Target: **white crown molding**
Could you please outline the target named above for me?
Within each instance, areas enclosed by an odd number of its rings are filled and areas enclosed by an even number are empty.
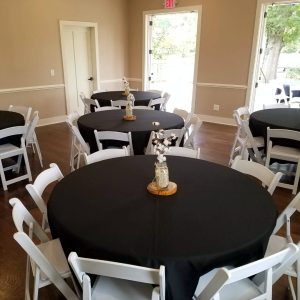
[[[65,122],[67,116],[59,116],[55,117],[42,119],[39,120],[37,124],[37,127],[49,125],[59,123]]]
[[[111,80],[103,80],[99,82],[102,83],[107,84],[112,83],[119,83],[124,81],[121,79],[113,79]],[[137,82],[142,82],[142,79],[136,78],[127,78],[128,81]]]
[[[219,124],[232,126],[236,126],[236,124],[233,118],[226,118],[213,116],[197,114],[195,115],[200,118],[200,120],[204,121],[205,122],[214,123]]]
[[[197,83],[197,86],[200,87],[210,87],[219,88],[236,89],[247,89],[247,86],[245,85],[237,85],[225,84],[209,83]]]
[[[28,92],[33,91],[46,90],[57,89],[61,89],[65,87],[65,85],[63,84],[59,84],[55,85],[50,85],[42,86],[24,87],[17,88],[5,89],[0,89],[0,94],[14,93],[21,92]]]

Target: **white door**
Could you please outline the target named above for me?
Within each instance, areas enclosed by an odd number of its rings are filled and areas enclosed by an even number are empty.
[[[91,37],[90,28],[84,27],[66,26],[64,32],[64,39],[66,59],[67,77],[66,87],[68,94],[70,112],[77,111],[82,115],[84,111],[84,107],[82,101],[79,96],[82,91],[88,99],[92,93],[93,88],[93,84],[91,79],[92,75],[91,46]]]

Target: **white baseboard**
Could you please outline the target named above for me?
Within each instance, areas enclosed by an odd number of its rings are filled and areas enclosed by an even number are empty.
[[[232,126],[236,126],[236,124],[233,118],[227,118],[212,116],[206,115],[196,114],[200,119],[201,120],[205,122],[214,123],[219,124]]]
[[[38,122],[37,127],[49,125],[54,124],[65,122],[67,116],[57,116],[59,117],[54,117],[50,118],[40,119]]]

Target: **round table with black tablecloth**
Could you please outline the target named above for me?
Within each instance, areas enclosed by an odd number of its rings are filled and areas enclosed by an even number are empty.
[[[15,112],[7,111],[0,111],[0,130],[18,126],[23,126],[25,125],[25,121],[23,115],[20,114]],[[8,143],[10,143],[16,146],[20,146],[20,140],[21,136],[17,135],[19,136],[15,136],[4,138],[5,139],[0,139],[0,145]]]
[[[166,268],[166,300],[191,300],[196,288],[199,277],[215,268],[231,265],[238,266],[263,258],[268,242],[276,223],[277,211],[272,197],[257,181],[241,173],[227,167],[201,160],[168,156],[167,161],[171,180],[179,185],[177,193],[167,197],[150,194],[146,188],[153,179],[154,175],[156,157],[151,155],[117,158],[103,161],[86,166],[68,175],[55,186],[48,203],[48,214],[52,236],[60,239],[66,257],[74,250],[79,256],[130,264],[157,269],[163,264]]]
[[[98,149],[94,133],[94,130],[101,131],[131,132],[132,136],[132,141],[135,155],[140,155],[144,154],[144,149],[147,145],[150,137],[151,131],[154,131],[158,129],[180,129],[184,127],[184,121],[182,117],[174,114],[161,111],[143,110],[133,110],[133,114],[138,118],[134,121],[127,121],[123,119],[125,112],[124,110],[114,110],[102,111],[89,114],[83,116],[78,119],[78,128],[85,141],[90,144],[91,153],[98,151]],[[120,144],[113,141],[101,141],[103,145],[103,150],[110,146],[121,146],[126,144]],[[153,121],[161,123],[158,127],[152,125]]]
[[[253,136],[263,136],[266,146],[267,144],[267,128],[270,127],[270,129],[283,129],[296,131],[300,131],[300,109],[294,108],[286,108],[284,109],[269,109],[265,110],[257,111],[251,114],[249,122],[249,126]],[[279,145],[287,147],[300,148],[300,142],[294,141],[287,139],[272,139],[274,145]]]
[[[93,94],[91,97],[93,99],[97,99],[100,106],[111,106],[111,100],[115,101],[116,100],[127,100],[127,96],[123,96],[124,91],[111,91],[109,92],[105,92]],[[160,98],[161,96],[160,94],[156,93],[141,91],[132,91],[130,92],[134,95],[135,99],[134,105],[137,106],[148,106],[148,105],[151,99],[152,100]],[[156,105],[154,109],[159,110],[160,105]]]

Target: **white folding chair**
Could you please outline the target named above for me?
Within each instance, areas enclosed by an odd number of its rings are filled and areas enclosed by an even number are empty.
[[[164,108],[165,100],[167,99],[163,98],[160,98],[153,100],[154,99],[150,100],[150,101],[148,105],[150,107],[157,105],[160,105],[160,109],[158,110],[162,111],[163,106]]]
[[[181,109],[175,108],[173,112],[175,114],[180,116],[184,119],[185,123],[184,122],[184,127],[187,128],[187,126],[189,123],[189,122],[193,116],[193,114],[191,111],[190,113],[185,110]]]
[[[283,84],[280,84],[276,87],[281,90],[280,94],[275,95],[275,101],[279,100],[278,101],[279,105],[283,99],[284,103],[288,103],[288,98],[290,97],[286,95],[285,90]]]
[[[28,136],[28,126],[21,126],[13,127],[1,130],[0,131],[0,139],[12,136],[18,135],[22,135],[20,146],[16,146],[9,143],[0,145],[0,174],[4,190],[7,190],[7,186],[16,182],[21,181],[27,179],[32,182],[32,177],[29,163],[26,148],[26,136]],[[25,163],[27,174],[18,177],[10,180],[6,180],[5,174],[4,172],[8,170],[14,170],[18,175],[22,160],[23,155]],[[7,158],[13,157],[18,155],[18,159],[16,164],[4,168],[2,161]]]
[[[290,219],[293,214],[296,211],[300,212],[300,192],[280,215],[277,220],[276,226],[270,239],[268,245],[265,255],[266,258],[278,252],[286,247],[289,243],[293,243],[293,240],[291,236],[290,223]],[[300,261],[299,256],[297,262],[289,267],[284,273],[288,276],[288,283],[293,299],[294,300],[300,299],[300,279],[298,273],[300,276]],[[285,225],[286,223],[286,236],[284,237],[275,234]],[[291,277],[297,278],[297,298],[294,288]]]
[[[30,264],[31,266],[34,279],[33,300],[37,300],[39,289],[52,283],[53,283],[68,300],[79,300],[78,298],[72,290],[63,279],[70,277],[73,279],[59,239],[51,240],[21,202],[18,198],[14,198],[9,201],[13,209],[12,214],[14,222],[18,232],[14,234],[14,238],[27,253],[26,277],[25,290],[25,300],[30,300],[29,284],[30,278]],[[32,240],[33,233],[42,242],[38,245],[35,245]],[[26,234],[23,229],[23,223],[26,223],[29,227],[29,235]]]
[[[84,105],[84,114],[92,113],[91,112],[91,105],[95,106],[95,107],[99,108],[100,106],[98,102],[98,100],[95,100],[86,98],[84,94],[82,93],[80,93],[80,97]]]
[[[123,157],[129,156],[128,153],[127,149],[124,145],[122,149],[109,149],[98,151],[92,154],[88,155],[85,152],[84,155],[86,165],[105,160],[114,158]]]
[[[200,148],[198,148],[198,150],[189,149],[182,147],[170,147],[170,153],[167,153],[167,155],[172,156],[178,156],[192,158],[200,159]]]
[[[85,153],[90,154],[90,150],[89,147],[81,135],[77,127],[75,126],[67,119],[66,121],[69,126],[70,130],[71,130],[73,135],[71,149],[71,153],[70,162],[71,172],[75,170],[74,166],[74,162],[77,157],[77,170],[80,166],[80,163],[81,155]]]
[[[181,129],[176,129],[164,130],[164,134],[163,138],[167,138],[171,136],[171,134],[175,134],[178,138],[175,144],[176,147],[179,147],[182,140],[186,132],[186,128],[184,127]],[[148,155],[154,154],[154,148],[152,144],[152,141],[154,137],[154,131],[152,131],[150,135],[150,136],[147,147],[145,151],[145,154]]]
[[[237,268],[230,270],[222,268],[209,273],[200,278],[198,287],[195,294],[194,299],[199,300],[248,300],[252,299],[261,300],[272,300],[272,286],[283,274],[299,257],[299,248],[294,244],[288,244],[287,248],[273,255]],[[252,280],[248,278],[254,275],[256,275]]]
[[[287,139],[296,141],[300,141],[300,132],[293,131],[289,130],[279,129],[270,129],[268,126],[267,131],[267,143],[268,147],[266,161],[265,166],[276,172],[274,168],[270,167],[270,160],[271,158],[297,163],[297,168],[296,172],[282,171],[284,173],[291,175],[295,177],[293,185],[289,184],[279,183],[279,187],[287,188],[288,189],[292,189],[292,193],[295,195],[297,192],[300,174],[300,150],[297,148],[288,147],[277,145],[273,146],[273,142],[269,139],[274,138]]]
[[[109,91],[106,89],[102,89],[104,90],[97,90],[93,91],[93,94],[105,92]]]
[[[243,160],[242,160],[241,156],[237,156],[234,161],[232,165],[232,169],[236,170],[243,173],[254,177],[260,180],[263,184],[268,186],[268,192],[272,195],[274,192],[283,174],[279,172],[275,174],[269,170],[269,169],[262,165],[254,162]]]
[[[262,156],[258,148],[264,147],[264,138],[260,136],[254,138],[249,127],[248,120],[242,120],[240,115],[238,111],[234,111],[233,116],[236,122],[238,128],[231,152],[229,161],[229,165],[233,163],[233,157],[236,152],[238,152],[240,156],[244,159],[248,159],[248,153],[252,159],[252,160],[264,165],[263,161]],[[239,142],[239,146],[237,146],[238,144]]]
[[[72,124],[72,126],[74,126],[78,127],[77,124],[77,122],[80,117],[79,113],[76,111],[75,111],[71,113],[67,116],[66,120],[68,120],[68,124]]]
[[[39,174],[33,184],[30,184],[26,185],[26,188],[29,193],[33,199],[43,216],[42,221],[42,229],[46,232],[50,232],[47,213],[47,206],[45,202],[42,197],[42,195],[46,187],[50,184],[55,181],[59,181],[64,178],[64,177],[59,168],[55,163],[51,163],[53,164],[50,164],[50,168],[46,170]]]
[[[110,131],[100,131],[94,130],[95,137],[99,151],[102,151],[103,149],[102,145],[101,140],[114,140],[118,141],[127,142],[129,143],[129,147],[127,147],[128,153],[129,155],[133,156],[134,154],[133,146],[132,141],[131,132],[126,133]],[[123,147],[109,147],[106,149],[120,149]]]
[[[154,110],[154,107],[144,106],[136,106],[132,109],[137,110],[137,109],[140,110]]]
[[[33,115],[33,117],[31,121],[31,126],[30,124],[29,128],[35,123],[33,131],[31,135],[27,137],[26,147],[27,145],[27,147],[31,146],[33,151],[34,154],[35,152],[35,148],[33,147],[36,147],[36,149],[39,159],[41,167],[43,168],[42,157],[41,151],[39,145],[36,134],[35,129],[37,122],[39,119],[38,111],[35,111]],[[35,121],[36,117],[38,119]]]
[[[116,101],[111,100],[111,106],[113,107],[117,107],[121,108],[122,107],[126,107],[127,103],[127,101],[125,100],[114,100]]]
[[[160,269],[152,269],[126,264],[78,257],[76,253],[72,252],[69,256],[68,260],[77,278],[83,289],[83,300],[128,300],[165,300],[165,267],[160,265]],[[97,281],[96,281],[92,290],[89,276],[85,273],[96,275],[98,275]],[[158,285],[157,287],[153,287],[152,285]]]
[[[163,91],[161,90],[147,90],[147,92],[150,92],[160,94],[161,98],[163,95]]]
[[[112,110],[120,110],[120,107],[106,106],[108,107],[105,107],[95,108],[95,112],[103,111]]]
[[[296,92],[300,95],[300,85],[293,85],[295,86],[290,86],[290,102],[288,103],[292,104],[294,103],[298,105],[299,107],[300,101],[300,96],[295,96],[294,97],[294,93],[296,93]]]
[[[29,122],[31,114],[32,108],[30,107],[28,108],[20,106],[16,106],[10,105],[9,107],[9,111],[15,112],[20,114],[23,115],[25,121],[25,125],[27,125]]]
[[[269,109],[277,109],[290,108],[290,105],[288,104],[283,104],[277,103],[279,104],[271,104],[269,105],[263,104],[263,108],[264,110]]]
[[[165,101],[161,108],[162,111],[167,111],[167,104],[170,99],[171,95],[169,93],[165,92],[163,96],[164,99],[165,97]]]
[[[198,117],[194,115],[188,122],[189,123],[185,126],[187,130],[187,134],[188,138],[185,143],[184,146],[185,148],[189,148],[190,147],[195,150],[194,139],[195,135],[196,135],[200,128],[203,123]],[[193,125],[193,129],[192,127],[191,125]]]

